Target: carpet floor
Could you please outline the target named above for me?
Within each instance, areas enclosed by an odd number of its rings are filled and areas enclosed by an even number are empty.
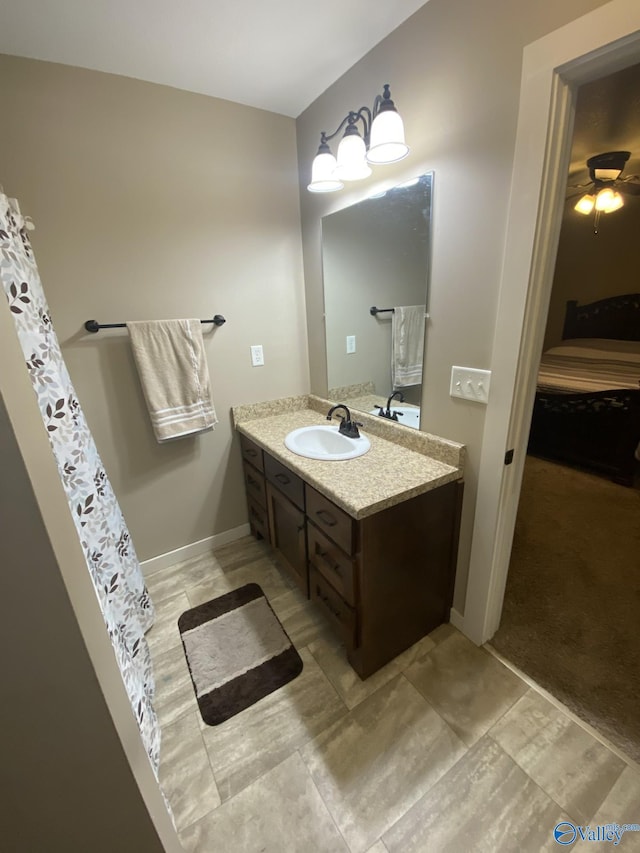
[[[605,479],[544,460],[527,457],[501,625],[491,642],[492,646],[636,761],[640,761],[640,490],[620,486]]]

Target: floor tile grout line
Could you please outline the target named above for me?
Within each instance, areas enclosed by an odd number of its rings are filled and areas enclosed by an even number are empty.
[[[536,781],[520,763],[514,756],[509,753],[489,730],[484,737],[489,737],[504,754],[516,764],[533,784],[565,814],[569,816],[572,822],[577,826],[588,825],[611,792],[611,791],[624,771],[622,770],[592,814],[590,814],[587,820],[583,822],[578,816],[570,813],[570,809],[560,804],[553,795],[544,789],[541,784]]]
[[[315,789],[340,837],[342,839],[346,849],[351,853],[353,853],[351,846],[348,843],[341,830],[333,813],[317,785],[314,779],[311,771],[301,752],[300,746],[296,750],[314,788]]]
[[[207,765],[210,769],[216,790],[216,794],[220,800],[220,798],[218,786],[210,762],[203,740],[201,731],[198,726],[198,731],[202,744],[202,748],[205,752],[205,756],[207,760]],[[215,805],[214,809],[207,809],[204,814],[197,817],[190,821],[185,825],[178,828],[176,823],[177,831],[180,833],[201,819],[211,811],[219,807]],[[171,800],[166,793],[163,786],[160,785],[165,795],[171,804]],[[197,715],[199,709],[195,709],[193,713]],[[178,721],[173,721],[170,725]],[[197,725],[197,719],[196,721],[196,727]]]
[[[640,764],[630,757],[587,722],[578,717],[574,712],[552,694],[540,685],[536,681],[497,651],[489,642],[482,646],[492,655],[528,685],[532,689],[548,701],[567,716],[581,728],[635,771],[640,772]]]
[[[221,802],[221,805],[232,800],[232,799],[269,773],[297,752],[319,737],[328,729],[332,726],[341,721],[348,715],[349,710],[342,700],[338,693],[338,699],[343,703],[345,713],[332,723],[328,725],[316,734],[310,737],[302,743],[296,745],[289,754],[275,765],[265,770],[243,787],[227,799]],[[212,764],[208,749],[205,742],[204,747],[207,753],[219,794],[220,790],[215,771]],[[330,682],[322,669],[318,664],[321,673],[325,678],[333,690],[337,693]],[[201,735],[204,730],[200,729]],[[305,645],[304,649],[308,648]]]
[[[504,718],[508,714],[522,701],[530,694],[537,693],[532,687],[528,687],[524,694],[513,704],[510,707],[490,728],[486,733],[494,742],[498,744],[505,753],[510,756],[515,763],[534,781],[524,766],[519,762],[517,758],[507,751],[492,733],[496,727]],[[615,780],[598,805],[592,814],[590,814],[588,820],[591,820],[606,799],[624,771],[624,766],[620,771]],[[567,720],[571,723],[575,722],[568,714],[564,714],[564,709],[553,705],[560,713],[567,717]],[[553,795],[545,791],[550,798],[564,811],[568,814],[568,809],[566,809],[558,803],[553,796]],[[578,725],[588,736],[590,733]],[[602,746],[607,749],[606,745],[597,741]],[[622,761],[621,757],[612,753],[617,758]],[[542,785],[537,785],[543,790]]]
[[[338,695],[349,714],[365,701],[376,694],[381,689],[385,687],[399,675],[403,673],[400,671],[393,676],[370,693],[366,694],[363,698],[352,707],[347,704],[345,697],[343,697],[338,687],[327,671],[325,670],[320,661],[313,653],[310,648],[310,646],[319,640],[314,640],[305,647],[318,665]]]

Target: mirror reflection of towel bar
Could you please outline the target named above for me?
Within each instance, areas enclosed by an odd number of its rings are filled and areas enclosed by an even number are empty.
[[[388,312],[395,313],[395,308],[386,308],[382,309],[375,307],[377,306],[373,306],[368,310],[373,317],[380,313],[386,313]],[[430,314],[425,312],[424,317],[426,319],[430,319]]]
[[[113,328],[126,328],[126,323],[99,324],[94,320],[89,320],[84,323],[84,327],[88,332],[97,333],[100,329]],[[223,325],[226,321],[225,317],[217,313],[212,319],[203,320],[199,321],[203,324],[212,323],[217,326]]]

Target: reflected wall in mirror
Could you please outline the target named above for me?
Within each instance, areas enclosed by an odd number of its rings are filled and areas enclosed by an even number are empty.
[[[408,306],[423,306],[424,311],[417,310],[421,320],[420,335],[425,327],[424,313],[428,303],[428,284],[430,260],[433,172],[324,217],[322,221],[322,245],[328,387],[328,397],[358,410],[378,413],[379,408],[387,409],[387,400],[394,390],[401,391],[405,402],[395,398],[389,410],[397,413],[398,423],[419,428],[423,347],[414,346],[413,360],[417,362],[419,384],[392,387],[392,325],[400,315],[389,311],[372,316],[371,306],[386,309]]]

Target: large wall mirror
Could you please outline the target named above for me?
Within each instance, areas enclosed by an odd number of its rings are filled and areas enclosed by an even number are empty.
[[[322,221],[322,245],[328,385],[329,398],[361,411],[377,411],[395,390],[399,390],[405,400],[394,399],[391,411],[397,413],[397,421],[407,426],[419,427],[423,348],[413,357],[418,359],[418,371],[414,370],[415,383],[394,387],[392,379],[392,324],[400,322],[397,318],[411,315],[396,309],[417,306],[413,317],[420,317],[421,331],[425,329],[430,261],[433,172],[427,174],[324,217]],[[384,309],[373,315],[369,310],[373,307]]]

